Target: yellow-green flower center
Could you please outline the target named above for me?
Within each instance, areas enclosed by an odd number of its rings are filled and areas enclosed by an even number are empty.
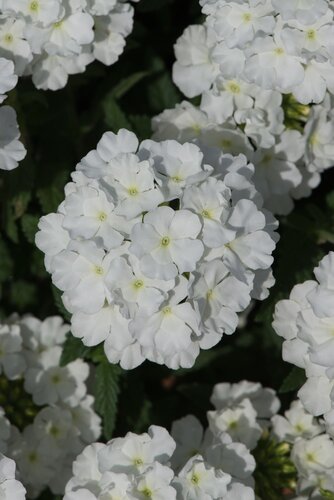
[[[11,33],[7,33],[4,37],[5,42],[8,43],[8,44],[13,42],[13,35]]]
[[[309,29],[308,31],[307,29],[306,35],[308,39],[308,40],[312,41],[316,39],[316,31],[313,29]]]
[[[128,190],[129,195],[132,196],[136,196],[138,194],[138,190],[134,185],[132,188],[131,186]]]
[[[133,283],[133,285],[135,289],[139,289],[143,287],[144,285],[144,284],[143,280],[137,279],[139,280],[135,280]]]
[[[275,54],[279,56],[283,55],[284,53],[284,49],[280,47],[277,47],[274,51]]]
[[[161,240],[161,246],[166,247],[170,244],[170,238],[168,236],[164,236]]]
[[[248,12],[247,12],[243,14],[242,17],[243,21],[246,23],[250,22],[252,18],[252,14]]]
[[[37,12],[39,9],[39,2],[37,1],[33,1],[31,2],[29,7],[30,11],[35,12]]]

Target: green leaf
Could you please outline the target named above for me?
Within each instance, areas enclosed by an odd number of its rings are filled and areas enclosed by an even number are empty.
[[[21,224],[22,230],[28,242],[33,243],[34,243],[35,239],[35,235],[37,231],[37,227],[39,219],[39,217],[34,215],[29,214],[25,214],[21,219]]]
[[[115,426],[117,415],[118,398],[120,390],[120,384],[121,368],[117,365],[113,365],[108,362],[102,362],[97,366],[95,374],[95,410],[99,413],[103,420],[103,434],[107,440],[111,439]]]
[[[61,356],[60,365],[64,366],[73,361],[79,358],[85,358],[89,352],[90,348],[84,345],[80,339],[76,338],[70,333],[67,338],[63,346],[63,351]]]
[[[115,98],[115,100],[119,99],[122,97],[132,88],[140,81],[151,73],[152,72],[146,71],[141,71],[133,74],[128,77],[121,80],[112,90],[109,94],[109,96]]]
[[[129,120],[132,126],[133,131],[134,131],[139,139],[139,140],[143,140],[148,138],[152,135],[151,122],[151,118],[147,115],[129,115]]]
[[[71,317],[70,313],[67,311],[63,304],[61,296],[61,292],[53,285],[51,285],[52,289],[53,296],[54,298],[55,304],[59,312],[65,320],[70,321]]]
[[[320,492],[323,498],[325,499],[334,500],[334,492],[331,492],[331,491],[320,488]]]
[[[36,285],[27,281],[23,280],[18,280],[11,284],[10,293],[11,302],[15,305],[18,310],[21,311],[31,306],[37,299],[37,289]]]
[[[0,282],[4,282],[5,281],[12,275],[14,267],[14,263],[10,254],[9,250],[6,245],[4,241],[0,239]]]
[[[284,380],[279,390],[279,393],[286,393],[298,390],[304,384],[306,380],[305,371],[302,369],[298,367],[293,367],[291,371],[288,375]]]
[[[128,120],[125,114],[120,106],[112,96],[110,92],[107,97],[103,103],[103,107],[106,125],[114,132],[118,132],[118,130],[122,128],[131,129],[131,125]]]
[[[68,172],[65,170],[59,170],[52,179],[50,178],[46,184],[42,187],[37,190],[37,196],[40,202],[42,209],[44,213],[48,213],[56,211],[59,205],[64,199],[64,187],[68,179]],[[51,164],[46,167],[51,169]]]
[[[177,89],[172,80],[169,73],[165,72],[157,79],[151,84],[148,97],[151,105],[155,112],[159,113],[168,108],[172,108],[181,101],[182,97],[180,93]]]

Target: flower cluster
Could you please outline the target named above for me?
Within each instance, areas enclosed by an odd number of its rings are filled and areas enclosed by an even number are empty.
[[[327,89],[334,93],[333,79],[334,70],[332,53],[334,26],[332,6],[328,0],[311,0],[305,3],[298,0],[259,0],[234,1],[222,0],[210,1],[202,0],[200,3],[206,16],[203,26],[189,26],[175,45],[177,61],[174,66],[174,80],[186,95],[190,97],[212,90],[213,85],[222,90],[227,86],[235,84],[236,106],[245,109],[251,107],[252,84],[265,90],[275,90],[281,93],[292,93],[299,102],[305,104],[322,102]],[[240,95],[236,90],[240,81]]]
[[[107,65],[115,63],[124,49],[126,36],[132,31],[133,19],[133,7],[123,0],[0,0],[0,55],[10,59],[15,63],[15,70],[18,75],[32,75],[32,80],[38,89],[47,89],[56,90],[62,88],[66,85],[69,75],[84,72],[87,65],[96,59]]]
[[[186,102],[171,110],[167,110],[153,120],[154,139],[165,139],[192,140],[210,148],[214,147],[233,154],[243,152],[255,166],[254,183],[264,199],[264,206],[274,213],[285,215],[293,209],[293,200],[310,195],[312,189],[319,184],[321,171],[333,165],[333,147],[330,143],[333,132],[333,119],[331,111],[334,69],[331,53],[332,35],[334,31],[333,10],[328,1],[303,3],[295,0],[292,4],[273,0],[256,0],[238,1],[217,0],[201,2],[206,19],[203,25],[193,25],[188,27],[175,45],[176,60],[173,71],[174,81],[187,97],[202,96],[199,109]],[[283,101],[283,94],[292,94]],[[315,107],[305,106],[311,103],[317,103]]]
[[[231,500],[255,500],[252,474],[255,468],[255,460],[249,450],[255,448],[266,422],[279,409],[279,402],[272,390],[262,388],[260,384],[243,382],[235,385],[219,384],[213,390],[212,401],[218,410],[208,412],[209,426],[205,433],[199,420],[191,415],[173,423],[171,435],[162,427],[151,426],[146,434],[138,435],[129,432],[124,438],[116,438],[106,444],[96,443],[87,447],[73,464],[73,477],[67,485],[64,500],[93,500],[114,497],[137,499],[150,498],[154,500],[218,499]]]
[[[35,497],[48,486],[54,494],[62,494],[71,472],[71,464],[74,459],[88,443],[95,441],[100,436],[100,419],[93,409],[94,398],[87,394],[86,380],[89,374],[89,366],[80,359],[60,367],[60,359],[65,336],[70,328],[62,322],[61,317],[50,317],[43,321],[31,316],[20,318],[14,315],[0,325],[0,363],[2,374],[0,378],[1,393],[0,424],[0,451],[5,453],[17,463],[20,478],[27,489],[30,497]]]
[[[334,492],[334,443],[331,430],[318,421],[304,409],[299,401],[294,401],[284,415],[276,414],[281,406],[274,390],[262,387],[259,383],[243,381],[235,384],[222,383],[215,386],[210,400],[216,409],[207,413],[209,425],[206,430],[195,416],[189,415],[174,422],[170,434],[163,427],[151,426],[147,433],[139,435],[129,432],[126,436],[113,439],[106,444],[95,443],[86,447],[73,464],[73,476],[66,486],[64,500],[103,500],[111,498],[166,500],[172,499],[179,500],[249,500],[273,498],[281,498],[285,490],[296,495],[295,499],[303,500],[320,498],[320,491]]]
[[[317,280],[309,280],[301,284],[294,286],[288,299],[279,301],[276,305],[273,324],[276,333],[284,338],[283,347],[283,359],[305,370],[307,381],[299,391],[298,395],[306,409],[313,415],[324,415],[326,422],[330,425],[334,425],[334,340],[333,336],[334,326],[333,310],[334,302],[334,253],[332,251],[320,261],[319,266],[314,269],[314,273]]]
[[[2,500],[25,500],[26,496],[25,497],[26,491],[22,484],[17,480],[15,478],[15,472],[16,466],[14,461],[6,457],[0,453],[0,496]]]
[[[72,314],[72,334],[83,339],[85,345],[92,346],[104,341],[104,348],[109,361],[130,370],[147,359],[174,368],[192,366],[201,348],[207,349],[218,343],[223,334],[233,334],[238,322],[237,313],[245,310],[252,297],[261,299],[267,296],[267,290],[274,282],[270,268],[273,259],[271,255],[277,240],[275,219],[261,207],[262,201],[252,182],[254,168],[243,155],[235,156],[219,154],[210,165],[203,163],[203,154],[198,146],[189,143],[181,144],[173,140],[158,142],[147,140],[138,145],[136,135],[123,129],[117,134],[106,132],[96,147],[79,163],[70,183],[65,186],[65,199],[56,212],[41,218],[36,239],[37,246],[46,254],[45,263],[55,285],[63,292],[63,304]]]
[[[272,418],[272,431],[274,436],[281,442],[289,443],[292,445],[291,452],[291,461],[295,465],[297,474],[297,483],[296,487],[298,495],[297,499],[302,500],[323,498],[319,489],[330,492],[333,496],[334,490],[334,448],[333,431],[330,427],[326,429],[322,422],[317,420],[304,409],[300,401],[298,400],[292,403],[290,409],[285,412],[284,416],[276,415]]]
[[[25,147],[23,145],[19,140],[20,134],[19,128],[17,123],[16,114],[12,107],[6,105],[0,107],[0,169],[7,170],[11,170],[17,167],[19,162],[25,157],[26,153]],[[7,98],[6,92],[10,91],[16,86],[18,79],[14,72],[14,66],[13,62],[7,59],[0,57],[0,104]]]

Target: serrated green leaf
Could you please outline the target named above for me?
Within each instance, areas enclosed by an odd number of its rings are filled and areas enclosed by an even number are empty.
[[[103,434],[107,440],[111,439],[115,427],[117,415],[118,398],[120,391],[120,384],[121,370],[119,366],[111,364],[107,362],[102,362],[97,366],[95,374],[95,389],[94,393],[95,397],[95,408],[103,420]]]
[[[71,362],[76,360],[76,359],[80,358],[84,359],[90,351],[90,348],[84,345],[80,339],[76,338],[70,333],[69,333],[63,346],[63,349],[60,361],[60,366],[64,366]]]
[[[293,367],[291,371],[284,380],[279,390],[279,393],[286,393],[298,390],[304,384],[306,380],[305,371],[302,369],[298,367]]]
[[[37,231],[37,227],[39,219],[39,217],[34,215],[29,214],[25,214],[21,219],[21,224],[22,230],[28,242],[33,243],[34,243],[35,239],[35,235]]]
[[[141,71],[136,73],[135,73],[126,78],[122,79],[112,90],[109,95],[115,99],[116,100],[121,98],[140,81],[144,78],[150,74],[150,72],[148,71]]]

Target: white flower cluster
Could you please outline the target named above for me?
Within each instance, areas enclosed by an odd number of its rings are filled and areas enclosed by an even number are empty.
[[[100,418],[93,410],[94,398],[87,394],[86,380],[89,374],[89,366],[80,359],[63,366],[59,365],[62,348],[69,326],[65,325],[60,317],[50,317],[42,321],[32,316],[26,316],[21,319],[14,315],[0,325],[0,364],[4,374],[9,380],[17,381],[22,380],[25,393],[17,389],[9,396],[18,398],[16,402],[23,411],[28,410],[31,423],[24,428],[24,418],[21,424],[22,430],[11,424],[1,408],[0,415],[0,450],[16,461],[21,480],[27,489],[30,497],[35,497],[48,486],[54,494],[62,494],[71,472],[71,464],[74,459],[88,443],[96,441],[100,434]],[[32,397],[33,403],[27,403],[28,394]],[[16,409],[15,416],[21,418],[20,410]]]
[[[117,135],[106,132],[96,147],[79,163],[70,183],[65,186],[65,199],[56,212],[41,218],[36,239],[37,246],[46,254],[45,263],[54,283],[63,292],[63,302],[72,315],[72,334],[83,339],[85,345],[92,346],[104,341],[104,348],[109,361],[130,370],[147,359],[174,368],[192,366],[201,348],[208,349],[219,342],[223,334],[233,334],[238,322],[237,313],[245,310],[252,297],[261,299],[267,296],[267,290],[274,282],[270,268],[273,259],[271,255],[277,240],[275,218],[261,208],[262,200],[252,184],[253,167],[244,156],[219,155],[214,167],[203,162],[203,154],[198,146],[189,143],[181,144],[173,140],[157,143],[148,139],[140,144],[133,133],[121,129]]]
[[[218,410],[208,412],[209,426],[205,433],[198,419],[190,415],[173,423],[171,437],[163,427],[150,426],[148,433],[140,435],[129,433],[123,438],[116,438],[106,444],[96,443],[87,447],[73,464],[73,477],[67,485],[64,500],[102,500],[112,498],[118,498],[164,500],[255,500],[253,474],[256,463],[248,448],[253,449],[269,420],[279,410],[279,402],[273,390],[263,388],[257,383],[242,382],[238,384],[219,384],[215,386],[211,400]]]
[[[203,26],[194,25],[187,28],[175,46],[177,61],[174,66],[174,79],[183,92],[190,98],[212,89],[212,84],[223,87],[234,79],[242,85],[240,98],[236,100],[237,106],[244,109],[250,107],[252,90],[249,86],[254,84],[265,90],[275,90],[281,93],[292,93],[298,101],[304,104],[322,102],[327,89],[334,93],[334,78],[333,39],[334,31],[333,8],[328,0],[245,0],[221,0],[211,1],[201,0],[201,4],[206,18]]]
[[[19,141],[20,133],[17,122],[16,113],[12,107],[6,105],[0,107],[0,169],[6,170],[10,170],[14,169],[18,166],[18,162],[22,160],[26,154],[25,146]],[[18,78],[14,72],[14,66],[13,62],[0,56],[0,103],[2,103],[7,97],[6,93],[14,88],[17,84]]]
[[[291,455],[291,459],[297,470],[297,488],[298,500],[318,499],[323,498],[320,492],[320,488],[334,493],[334,447],[333,434],[328,428],[326,434],[326,429],[322,422],[317,420],[304,409],[299,400],[292,403],[290,409],[285,412],[284,416],[276,415],[272,418],[273,435],[279,440],[292,444]]]
[[[299,391],[298,395],[306,409],[314,416],[323,415],[328,425],[334,425],[334,318],[333,314],[334,300],[334,252],[331,252],[320,261],[319,266],[313,270],[317,281],[310,280],[296,286],[292,289],[289,299],[279,301],[276,306],[274,316],[273,327],[278,335],[284,337],[283,348],[283,359],[305,370],[307,381]]]
[[[133,21],[133,7],[127,2],[123,0],[0,0],[0,56],[11,59],[15,64],[15,70],[18,75],[32,75],[32,80],[38,89],[45,89],[57,90],[65,86],[69,75],[84,72],[87,65],[95,59],[107,65],[115,63],[124,49],[125,39],[132,31]]]
[[[186,29],[175,45],[176,62],[173,69],[173,80],[187,97],[202,96],[199,109],[186,102],[182,103],[173,110],[167,110],[153,120],[154,139],[164,139],[193,140],[198,143],[234,154],[242,152],[255,166],[254,183],[264,199],[264,206],[274,213],[285,215],[293,209],[293,200],[310,195],[312,189],[319,184],[321,171],[334,165],[334,153],[331,141],[334,123],[331,108],[333,97],[328,93],[334,91],[334,68],[331,48],[334,31],[333,8],[327,0],[304,2],[297,0],[283,2],[279,0],[218,0],[201,2],[206,18],[203,25],[192,25]],[[282,94],[291,94],[296,100],[294,113],[302,122],[306,122],[303,133],[285,127]],[[310,109],[303,104],[315,103],[319,105]],[[293,108],[290,98],[287,108]]]
[[[1,500],[26,500],[26,491],[22,484],[17,480],[15,478],[15,472],[16,466],[13,460],[8,458],[0,453],[0,496]]]

